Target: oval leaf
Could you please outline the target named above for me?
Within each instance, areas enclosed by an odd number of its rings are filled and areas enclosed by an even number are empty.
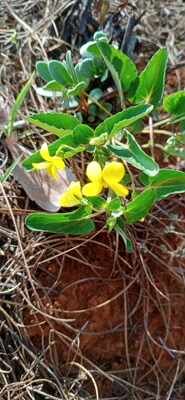
[[[125,130],[126,135],[127,139],[127,144],[125,145],[110,145],[106,146],[111,150],[111,152],[121,159],[126,161],[132,165],[140,170],[144,171],[145,174],[149,176],[155,176],[159,171],[159,167],[157,163],[149,156],[144,152],[135,139],[133,135],[129,132]]]
[[[183,90],[184,91],[179,91],[175,93],[169,95],[164,97],[163,106],[165,111],[170,113],[173,115],[177,116],[181,115],[185,115],[185,91]]]
[[[180,171],[169,169],[161,169],[157,176],[155,177],[149,178],[149,188],[155,189],[156,193],[156,200],[158,201],[162,199],[167,198],[168,196],[180,193],[184,193],[185,191],[185,173]]]
[[[95,136],[99,136],[103,133],[107,133],[111,135],[114,135],[118,133],[124,128],[131,125],[137,121],[138,120],[143,118],[147,115],[152,111],[153,107],[152,105],[139,105],[137,106],[131,107],[128,109],[120,112],[112,116],[107,118],[100,124],[98,126],[95,130]]]
[[[185,136],[184,134],[180,134],[169,138],[166,143],[164,149],[166,152],[167,153],[172,156],[179,157],[184,160],[185,160]]]
[[[80,82],[70,89],[67,90],[67,96],[78,96],[86,89],[87,85],[88,84],[84,81],[82,81]]]
[[[107,67],[110,71],[113,77],[113,79],[118,80],[120,81],[122,90],[127,92],[132,83],[136,80],[137,76],[137,70],[135,65],[131,59],[125,54],[120,50],[112,46],[106,42],[101,40],[97,42],[98,47]]]
[[[51,97],[61,97],[63,92],[65,91],[64,86],[55,81],[52,80],[42,87],[36,87],[35,89],[38,94],[42,96]]]
[[[30,229],[34,231],[40,231],[52,233],[57,233],[75,235],[82,235],[87,234],[95,230],[95,226],[94,222],[90,218],[89,209],[80,209],[72,212],[60,214],[37,213],[29,215],[26,219],[26,226]]]
[[[150,188],[151,189],[147,189],[140,194],[135,197],[127,206],[127,208],[123,211],[123,215],[125,216],[127,223],[132,224],[137,222],[146,217],[156,200],[156,192],[154,189]]]
[[[77,118],[66,113],[62,113],[50,112],[49,113],[45,113],[35,114],[28,118],[28,121],[34,125],[43,129],[47,131],[56,134],[57,136],[61,136],[65,133],[66,129],[68,132],[73,130],[76,126],[80,124],[80,122]]]
[[[87,79],[88,80],[95,77],[96,70],[93,59],[91,58],[85,58],[87,59],[83,60],[79,63],[77,65],[75,68],[76,73],[80,81],[83,80]]]
[[[52,77],[49,71],[49,67],[47,62],[42,61],[38,61],[36,64],[36,69],[38,73],[41,77],[44,80],[50,82],[48,81],[52,81]]]
[[[121,217],[117,219],[117,222],[115,228],[114,228],[116,232],[120,235],[124,243],[126,250],[128,253],[132,253],[134,250],[133,244],[131,240],[128,236],[124,222],[122,217]]]
[[[156,52],[147,65],[145,69],[141,74],[139,78],[139,84],[134,97],[134,101],[137,105],[137,103],[146,103],[153,104],[155,107],[160,105],[163,96],[165,81],[168,57],[167,50],[163,48]]]
[[[52,78],[52,80],[54,80],[65,86],[70,86],[73,84],[73,80],[65,67],[62,62],[53,60],[49,62],[49,73],[51,74]]]

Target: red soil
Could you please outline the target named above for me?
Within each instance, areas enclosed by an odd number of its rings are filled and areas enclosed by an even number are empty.
[[[73,359],[89,367],[88,359],[100,367],[107,365],[109,370],[123,370],[131,368],[131,381],[142,386],[146,381],[153,382],[159,374],[163,387],[172,379],[178,360],[182,357],[185,347],[185,284],[184,277],[185,269],[183,249],[184,243],[183,236],[169,233],[169,213],[178,213],[178,217],[182,222],[171,221],[175,231],[183,232],[183,225],[185,208],[177,205],[175,199],[170,210],[166,210],[167,216],[158,209],[149,223],[140,224],[135,229],[136,241],[136,253],[131,256],[126,255],[122,243],[116,248],[115,236],[102,233],[87,243],[80,240],[66,241],[61,240],[61,248],[65,254],[58,257],[57,261],[50,261],[37,267],[35,278],[39,285],[40,304],[34,303],[41,311],[29,311],[25,313],[25,325],[29,325],[27,331],[33,342],[40,350],[50,342],[50,351],[46,354],[47,359],[54,360],[58,367]],[[63,322],[58,319],[73,320]],[[80,245],[76,250],[72,247]],[[43,312],[49,314],[44,317]]]

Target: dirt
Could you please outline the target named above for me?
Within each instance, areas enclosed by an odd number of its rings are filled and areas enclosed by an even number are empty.
[[[184,222],[185,206],[177,203],[170,212],[172,216],[171,227],[166,224],[165,216],[158,211],[150,221],[147,228],[141,224],[137,226],[136,254],[128,257],[125,253],[122,243],[116,249],[115,236],[103,233],[91,240],[86,244],[73,241],[73,246],[80,246],[75,250],[66,240],[64,255],[57,257],[57,261],[38,264],[35,274],[39,289],[39,303],[32,302],[41,312],[26,310],[23,322],[28,326],[27,333],[38,350],[42,350],[43,342],[45,348],[50,342],[50,348],[45,356],[48,361],[53,361],[58,368],[68,370],[69,364],[72,360],[83,363],[88,368],[94,362],[99,368],[122,371],[120,375],[128,378],[129,370],[131,382],[139,387],[155,381],[160,375],[160,388],[167,388],[173,377],[179,361],[183,357],[185,345],[185,299],[184,264],[185,258],[183,237],[169,232],[173,229],[179,229],[179,223],[172,220],[174,215],[178,215]],[[162,225],[166,234],[160,237]],[[48,313],[45,317],[41,313]]]

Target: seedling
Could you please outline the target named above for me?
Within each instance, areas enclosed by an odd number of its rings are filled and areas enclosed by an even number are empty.
[[[30,123],[55,135],[57,139],[48,145],[44,144],[41,149],[23,161],[23,165],[26,171],[37,171],[44,168],[56,181],[59,169],[64,169],[70,159],[82,152],[88,161],[85,174],[81,181],[77,179],[69,183],[68,187],[59,200],[62,212],[54,214],[42,212],[31,214],[26,219],[26,226],[34,231],[41,231],[69,235],[87,235],[96,229],[94,218],[103,213],[108,231],[116,230],[123,239],[128,252],[132,252],[133,247],[127,232],[127,226],[144,220],[157,202],[171,195],[185,192],[185,173],[177,170],[160,168],[154,158],[146,153],[137,139],[137,133],[151,133],[150,139],[155,146],[155,129],[159,130],[160,126],[185,120],[184,91],[164,97],[165,80],[168,56],[165,48],[160,49],[151,59],[143,72],[139,75],[135,65],[132,60],[118,49],[109,44],[105,35],[99,32],[92,42],[86,44],[81,50],[82,60],[74,67],[71,54],[67,53],[66,59],[63,63],[58,61],[42,62],[37,63],[37,70],[41,76],[47,83],[42,89],[42,94],[52,93],[79,98],[88,90],[90,82],[102,73],[105,77],[111,74],[119,95],[121,111],[113,115],[107,117],[95,127],[82,122],[76,116],[72,116],[66,113],[51,112],[32,115],[29,119]],[[169,137],[165,150],[171,154],[184,157],[185,150],[179,150],[179,146],[184,146],[185,141],[183,135]],[[168,113],[168,117],[153,124],[154,115],[160,116],[160,110]]]

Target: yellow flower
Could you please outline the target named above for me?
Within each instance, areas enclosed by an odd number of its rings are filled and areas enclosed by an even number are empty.
[[[67,190],[61,197],[59,202],[62,207],[72,207],[80,204],[82,199],[82,196],[81,185],[79,181],[75,182],[71,182]]]
[[[113,161],[105,165],[106,166],[102,169],[99,163],[93,160],[87,167],[86,174],[90,182],[83,187],[82,191],[83,195],[88,197],[92,196],[96,196],[100,194],[104,188],[110,188],[117,196],[126,197],[129,192],[127,188],[123,185],[120,182],[125,175],[125,168],[123,164],[124,163]]]
[[[57,170],[63,170],[65,167],[64,161],[59,157],[57,156],[50,156],[47,144],[45,142],[41,147],[40,154],[44,161],[39,163],[33,163],[32,165],[34,169],[34,170],[38,170],[47,169],[48,174],[54,178],[55,179],[59,178]]]

